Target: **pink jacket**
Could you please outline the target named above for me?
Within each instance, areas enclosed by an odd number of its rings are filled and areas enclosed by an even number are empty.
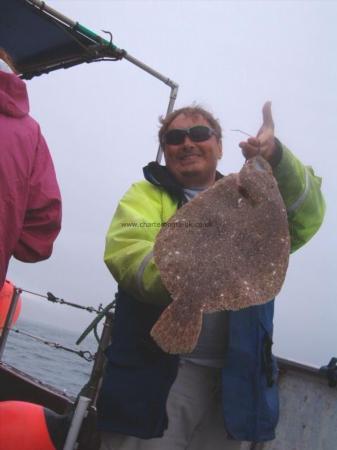
[[[29,103],[25,83],[15,75],[0,71],[0,287],[3,285],[11,256],[25,262],[34,262],[46,259],[51,255],[54,241],[59,233],[61,225],[61,198],[53,164],[47,145],[41,133],[39,125],[29,116]]]

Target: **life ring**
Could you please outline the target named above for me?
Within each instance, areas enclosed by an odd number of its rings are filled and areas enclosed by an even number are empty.
[[[3,328],[11,302],[15,287],[9,280],[5,280],[4,284],[0,291],[0,335],[1,333],[1,328]],[[12,322],[11,321],[11,326],[13,326],[18,318],[21,311],[22,304],[21,295],[18,300],[18,301]]]
[[[4,401],[0,403],[0,450],[55,450],[63,447],[64,440],[69,427],[69,418],[58,414],[40,405],[21,401]]]

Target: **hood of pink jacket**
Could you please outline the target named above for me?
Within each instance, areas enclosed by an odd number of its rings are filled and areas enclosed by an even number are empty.
[[[19,118],[25,116],[29,113],[29,102],[25,83],[16,75],[0,71],[0,113],[8,116],[15,117]]]

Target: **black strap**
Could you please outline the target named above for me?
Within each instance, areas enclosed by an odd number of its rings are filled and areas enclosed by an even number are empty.
[[[273,343],[272,339],[268,333],[266,333],[264,338],[263,341],[263,366],[267,381],[268,388],[273,386],[275,382],[274,373],[273,362],[272,347]]]

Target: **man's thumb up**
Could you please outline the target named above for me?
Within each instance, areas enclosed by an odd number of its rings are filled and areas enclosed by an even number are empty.
[[[271,106],[271,101],[267,101],[263,106],[262,111],[263,120],[263,124],[262,127],[267,128],[274,130],[274,123],[272,115]]]

